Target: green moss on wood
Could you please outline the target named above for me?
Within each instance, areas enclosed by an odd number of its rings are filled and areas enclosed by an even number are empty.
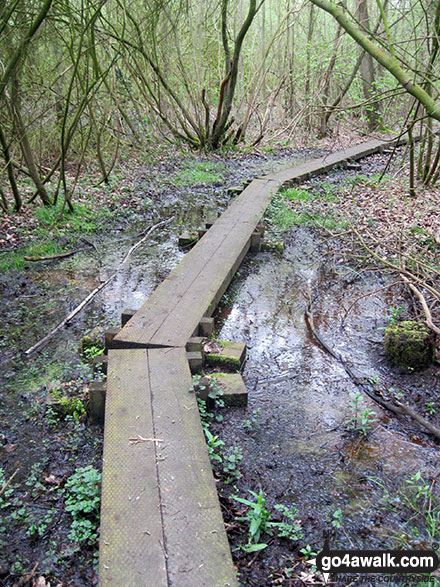
[[[207,365],[212,367],[216,366],[229,369],[233,371],[239,370],[241,366],[240,359],[235,357],[227,356],[215,353],[210,353],[205,355],[205,361]]]
[[[196,233],[190,232],[192,233],[184,233],[180,235],[178,240],[179,246],[187,246],[193,244],[194,244],[198,241],[199,237],[197,233]]]
[[[284,241],[266,241],[262,240],[260,244],[260,251],[275,252],[279,254],[283,254],[284,250]]]

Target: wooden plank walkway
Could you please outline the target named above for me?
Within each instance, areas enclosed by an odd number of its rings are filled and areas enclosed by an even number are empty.
[[[158,587],[173,585],[185,587],[237,585],[236,578],[200,419],[195,394],[188,391],[192,381],[184,348],[110,350],[109,354],[104,443],[99,574],[100,584],[118,587]]]
[[[142,307],[113,340],[115,346],[121,347],[134,345],[148,347],[184,346],[197,327],[201,317],[212,315],[219,300],[226,289],[249,248],[250,238],[272,197],[279,186],[275,180],[254,180],[233,202],[183,260],[159,286]]]
[[[361,145],[254,180],[236,199],[114,338],[109,352],[104,442],[99,579],[101,587],[221,587],[238,585],[227,539],[194,393],[189,392],[192,381],[185,350],[186,342],[196,331],[202,316],[211,316],[249,248],[251,237],[274,193],[282,186],[288,186],[350,160],[355,160],[389,146],[391,142],[371,141]]]
[[[183,260],[162,283],[114,339],[113,344],[120,349],[129,346],[152,347],[184,346],[195,330],[201,317],[212,315],[221,296],[225,291],[248,249],[251,235],[275,192],[282,186],[289,186],[306,179],[318,173],[323,173],[349,160],[355,160],[378,151],[391,143],[373,140],[342,151],[324,156],[253,181],[234,201]]]

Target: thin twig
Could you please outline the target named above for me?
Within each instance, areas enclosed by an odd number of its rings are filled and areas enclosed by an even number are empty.
[[[24,260],[32,262],[44,261],[48,261],[57,259],[64,258],[71,256],[77,253],[85,250],[85,248],[80,248],[82,249],[77,249],[63,253],[58,254],[56,255],[37,257],[28,256],[24,256]]]
[[[17,468],[15,471],[6,482],[0,490],[0,496],[2,495],[10,484],[17,474],[19,472],[20,468]]]
[[[341,328],[342,330],[344,328],[344,324],[348,314],[358,301],[371,296],[389,288],[400,283],[400,280],[392,282],[392,283],[375,290],[371,292],[369,292],[356,298],[348,308],[345,312],[341,322]]]

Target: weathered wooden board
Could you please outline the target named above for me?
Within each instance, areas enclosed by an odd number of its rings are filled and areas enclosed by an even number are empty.
[[[237,586],[236,578],[200,419],[195,394],[189,391],[192,381],[184,348],[164,349],[118,349],[109,351],[108,380],[104,445],[99,579],[101,587],[113,585],[128,587],[195,586]]]
[[[256,180],[243,191],[176,268],[171,273],[114,339],[112,344],[119,347],[135,346],[156,347],[184,346],[194,331],[201,317],[212,314],[218,301],[228,286],[237,268],[243,259],[249,247],[251,235],[262,216],[276,188],[276,182],[269,180]]]
[[[373,140],[365,143],[312,160],[294,167],[283,170],[277,173],[271,174],[265,177],[274,180],[286,187],[297,182],[306,180],[319,173],[323,173],[340,164],[344,163],[348,160],[356,160],[378,152],[382,148],[392,143],[378,140]]]
[[[179,587],[237,586],[236,574],[233,565],[215,484],[202,430],[195,394],[189,391],[192,381],[184,349],[167,349],[148,349],[148,357],[153,403],[153,413],[155,433],[162,441],[158,446],[158,468],[169,583]]]
[[[153,440],[135,442],[136,437],[150,439],[155,438],[151,397],[151,389],[147,353],[145,349],[109,350],[104,443],[100,540],[99,579],[101,587],[160,587],[168,585],[157,469],[157,446]]]

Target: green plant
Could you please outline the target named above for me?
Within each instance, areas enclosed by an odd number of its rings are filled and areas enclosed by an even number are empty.
[[[283,521],[279,522],[270,522],[270,526],[276,528],[278,532],[278,536],[286,538],[295,543],[303,537],[302,527],[300,522],[297,518],[298,510],[294,507],[289,508],[282,504],[275,504],[275,509],[281,513],[283,517]]]
[[[53,408],[49,407],[46,410],[45,414],[45,418],[49,427],[53,428],[57,426],[59,422],[59,417],[58,415]]]
[[[204,431],[206,439],[208,454],[212,463],[216,461],[222,463],[223,459],[221,454],[223,450],[224,443],[218,436],[211,433],[208,428],[205,428]]]
[[[225,482],[229,484],[232,480],[239,479],[241,475],[239,471],[240,466],[243,458],[242,449],[239,447],[232,447],[224,452],[223,457],[223,471],[226,476]]]
[[[342,511],[341,509],[337,509],[333,514],[332,525],[336,528],[341,528],[342,526]]]
[[[208,411],[207,402],[203,399],[199,397],[197,399],[202,425],[204,429],[208,427],[215,417],[217,422],[221,422],[223,419],[223,415],[215,412],[224,407],[224,402],[221,396],[223,395],[223,391],[219,386],[215,378],[209,378],[209,382],[204,382],[204,379],[201,375],[195,374],[192,379],[192,385],[188,390],[199,394],[206,391],[209,384],[207,396],[211,401],[214,412]]]
[[[431,415],[432,415],[436,414],[437,410],[434,402],[426,402],[425,404],[427,413]]]
[[[11,497],[14,492],[14,488],[10,485],[7,486],[7,481],[4,470],[1,466],[0,469],[0,489],[2,492],[0,495],[0,510],[8,506],[8,498]]]
[[[37,536],[40,537],[44,535],[48,528],[53,522],[57,510],[55,508],[51,508],[48,512],[41,517],[37,518],[28,528],[26,532],[26,536],[33,537]]]
[[[308,560],[316,557],[318,553],[312,550],[312,546],[309,544],[307,544],[307,545],[299,550],[300,553],[304,555],[305,560]]]
[[[287,200],[291,201],[300,202],[304,201],[307,202],[311,199],[311,195],[308,191],[297,188],[290,188],[285,191],[285,196]]]
[[[193,185],[218,183],[222,181],[224,169],[225,169],[223,164],[215,162],[203,161],[191,161],[185,163],[184,168],[173,175],[172,180],[174,185],[183,187]]]
[[[282,514],[282,521],[270,521],[271,516],[261,489],[258,494],[253,491],[248,491],[255,499],[254,501],[236,496],[232,496],[234,500],[248,507],[246,515],[238,518],[238,520],[246,522],[248,526],[248,537],[247,544],[239,547],[247,553],[255,552],[264,549],[268,544],[259,542],[262,534],[267,534],[272,535],[274,528],[277,532],[278,537],[287,539],[296,542],[303,537],[302,528],[300,522],[297,518],[298,510],[294,507],[289,508],[281,504],[276,504],[274,508]]]
[[[245,516],[239,517],[238,520],[246,522],[248,526],[248,540],[246,545],[242,545],[241,549],[248,553],[259,551],[267,547],[267,544],[259,542],[261,534],[267,532],[270,514],[266,506],[266,500],[261,489],[258,494],[250,490],[249,492],[255,499],[255,501],[248,500],[237,496],[232,497],[234,500],[244,505],[248,508]]]
[[[258,409],[253,411],[251,416],[250,417],[245,419],[243,426],[244,430],[248,433],[250,433],[258,429],[259,427],[259,421],[261,417],[261,410],[259,407]]]
[[[388,309],[387,314],[388,324],[394,324],[398,322],[398,318],[405,308],[404,306],[394,307],[392,306]]]
[[[84,357],[88,360],[90,360],[97,356],[103,355],[104,351],[104,350],[103,346],[95,344],[87,347],[83,350]]]
[[[92,544],[97,541],[98,536],[97,531],[99,520],[100,492],[101,475],[98,470],[89,465],[88,466],[76,469],[75,473],[68,478],[65,487],[65,508],[73,517],[69,538],[75,542]]]
[[[197,398],[197,402],[201,421],[202,427],[204,431],[209,430],[209,426],[212,422],[214,418],[214,413],[208,410],[206,405],[206,401],[200,398]]]
[[[360,410],[359,405],[359,401],[362,395],[358,392],[352,392],[350,395],[352,399],[351,399],[350,403],[354,411],[354,415],[351,419],[348,426],[349,429],[363,434],[365,436],[367,435],[370,429],[372,424],[376,418],[376,413],[373,411],[368,409]]]
[[[399,527],[398,531],[392,533],[392,537],[400,544],[407,546],[414,543],[413,539],[420,544],[420,537],[424,538],[429,547],[436,548],[440,540],[440,504],[432,493],[433,484],[428,482],[423,476],[421,472],[417,471],[406,478],[401,486],[392,490],[392,496],[386,486],[375,478],[369,479],[382,488],[384,495],[380,500],[388,508],[392,508],[396,513],[400,513],[403,518],[403,522]]]

